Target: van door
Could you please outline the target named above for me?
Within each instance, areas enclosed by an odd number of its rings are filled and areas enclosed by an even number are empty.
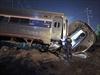
[[[61,35],[63,22],[63,18],[60,16],[55,16],[53,19],[52,31],[51,38],[53,40],[60,40],[61,39]]]

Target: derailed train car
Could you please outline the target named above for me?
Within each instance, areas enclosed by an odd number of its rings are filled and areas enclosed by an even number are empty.
[[[68,26],[68,21],[65,17],[63,13],[59,13],[43,11],[31,10],[27,10],[21,9],[23,10],[15,9],[0,9],[0,33],[1,49],[5,43],[11,43],[11,47],[12,46],[13,46],[12,44],[16,44],[17,46],[15,47],[20,47],[20,45],[26,44],[24,45],[25,47],[27,43],[28,46],[32,47],[31,46],[37,47],[36,46],[41,50],[45,50],[44,49],[52,51],[54,51],[54,52],[61,48],[65,40],[65,39],[69,38],[73,41],[71,43],[72,45],[72,49],[77,52],[77,51],[73,49],[77,49],[77,48],[82,46],[86,47],[80,50],[82,51],[86,51],[90,46],[92,46],[95,41],[95,34],[94,32],[89,25],[84,22],[80,21],[77,21],[69,25]],[[9,44],[6,45],[9,46]],[[3,41],[3,45],[2,43]]]

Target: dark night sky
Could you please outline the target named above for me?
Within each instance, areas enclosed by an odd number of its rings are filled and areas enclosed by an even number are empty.
[[[76,20],[80,20],[87,21],[86,14],[86,8],[88,8],[93,11],[92,12],[90,15],[93,17],[90,18],[90,22],[93,27],[95,28],[97,24],[100,24],[100,1],[98,0],[0,0],[0,7],[6,7],[21,8],[29,8],[43,10],[58,12],[62,12],[66,15],[64,16],[67,16],[69,20],[73,21]]]

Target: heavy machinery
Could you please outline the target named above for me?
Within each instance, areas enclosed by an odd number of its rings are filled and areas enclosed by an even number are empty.
[[[22,10],[16,9],[0,9],[0,48],[3,49],[8,48],[25,49],[30,49],[35,48],[43,52],[48,52],[48,51],[55,54],[60,57],[60,56],[63,57],[70,54],[80,52],[85,52],[94,44],[95,40],[95,34],[91,27],[87,23],[80,21],[76,21],[70,24],[68,24],[68,20],[64,15],[63,13],[59,13],[43,11],[32,10],[28,9],[29,10],[21,9]],[[70,41],[70,48],[68,48],[69,46],[68,41]]]

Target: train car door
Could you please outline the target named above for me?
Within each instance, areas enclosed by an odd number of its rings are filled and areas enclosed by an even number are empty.
[[[61,35],[63,22],[63,18],[60,16],[55,16],[53,19],[52,31],[51,38],[53,40],[60,40],[61,39]]]

